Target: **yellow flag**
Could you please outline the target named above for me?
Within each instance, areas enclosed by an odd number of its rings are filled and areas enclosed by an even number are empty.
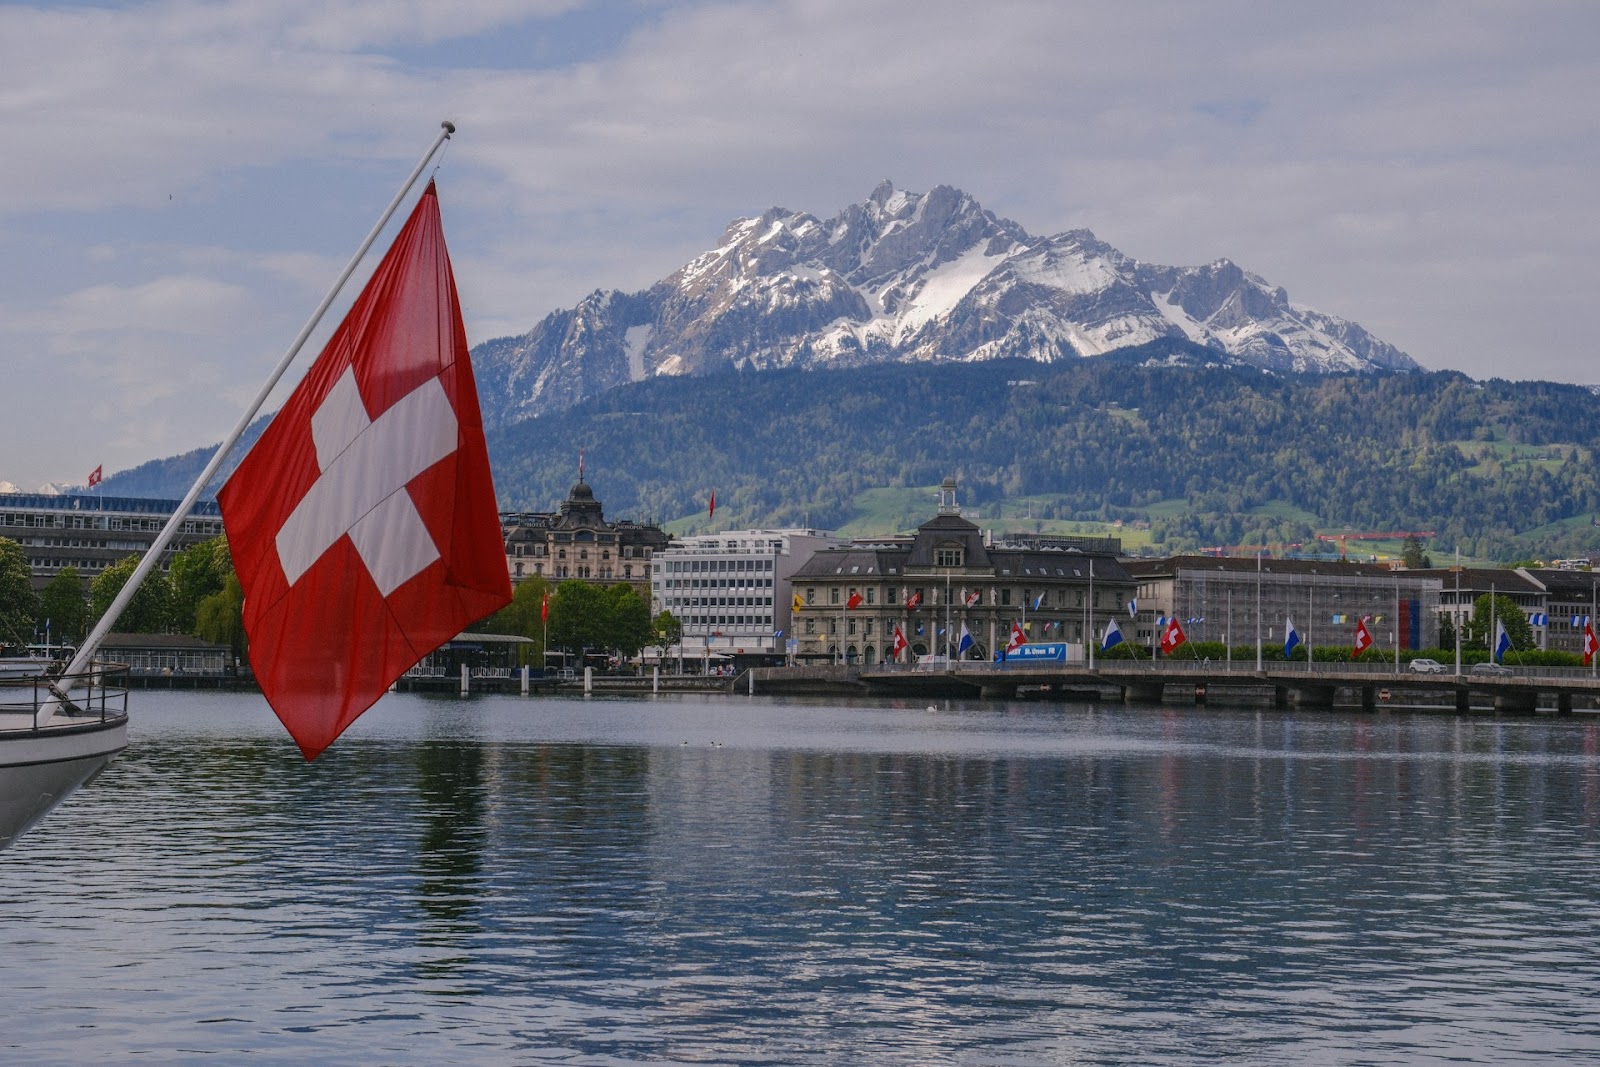
[[[804,601],[802,595],[796,592],[793,597],[792,606],[792,610],[797,611],[801,610],[804,605]]]

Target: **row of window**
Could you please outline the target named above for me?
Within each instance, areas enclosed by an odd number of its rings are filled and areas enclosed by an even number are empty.
[[[691,615],[684,619],[685,626],[699,627],[722,626],[759,626],[770,630],[773,624],[772,617],[767,615]]]
[[[686,574],[768,572],[773,571],[773,560],[769,558],[759,559],[707,559],[683,560],[671,559],[664,561],[665,570],[669,573],[679,573]]]
[[[700,597],[672,598],[666,602],[669,610],[681,607],[736,606],[760,606],[771,607],[773,603],[772,597]]]
[[[1059,589],[1052,595],[1050,591],[1035,593],[1032,589],[1022,588],[1017,602],[1027,606],[1029,610],[1042,610],[1052,608],[1083,608],[1086,597],[1083,589]],[[915,598],[923,606],[939,605],[942,587],[888,587],[885,604],[900,608]],[[859,592],[866,606],[876,605],[877,587],[828,587],[829,605],[838,606]],[[1013,590],[1010,586],[987,590],[988,604],[1008,606],[1013,604]],[[1115,604],[1114,593],[1097,589],[1092,597],[1095,608]],[[956,606],[965,606],[969,590],[952,588],[949,601]],[[806,606],[815,606],[817,601],[816,587],[806,587],[803,600]],[[983,590],[971,590],[981,596],[973,606],[983,603]]]
[[[774,579],[756,577],[743,579],[730,578],[680,579],[667,579],[664,584],[667,589],[702,588],[772,588]]]
[[[0,513],[0,525],[27,528],[122,530],[160,532],[169,520],[161,517],[143,518],[128,518],[119,516],[87,515],[70,515],[58,513]],[[202,535],[208,537],[220,535],[223,531],[220,519],[186,519],[181,529],[184,533]]]

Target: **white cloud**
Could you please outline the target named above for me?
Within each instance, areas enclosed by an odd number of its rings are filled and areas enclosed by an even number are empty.
[[[1589,205],[1600,121],[1600,86],[1593,49],[1600,9],[1577,2],[1284,5],[1244,2],[1080,6],[1049,2],[778,0],[744,3],[471,0],[465,4],[158,1],[114,6],[0,7],[0,116],[12,138],[0,230],[3,347],[70,355],[54,372],[136,365],[130,380],[191,373],[203,363],[235,394],[271,364],[444,116],[461,124],[444,157],[444,210],[473,338],[517,332],[596,287],[641,288],[711,244],[731,217],[778,205],[830,215],[887,176],[913,190],[950,182],[1038,233],[1083,226],[1140,259],[1190,264],[1225,256],[1287,288],[1296,301],[1357,320],[1433,367],[1592,380],[1584,329],[1600,227]],[[175,410],[154,385],[132,382],[122,425],[168,426],[188,447],[219,437],[236,414]],[[74,477],[82,461],[34,451],[11,481]],[[21,464],[41,426],[8,429],[5,454]],[[195,317],[176,335],[166,310]]]

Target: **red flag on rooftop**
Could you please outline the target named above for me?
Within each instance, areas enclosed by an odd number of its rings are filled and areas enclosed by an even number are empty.
[[[89,475],[87,481],[87,488],[93,488],[103,480],[103,464],[97,466]]]
[[[328,344],[272,423],[218,495],[244,600],[252,668],[267,699],[308,760],[315,758],[411,666],[473,622],[509,603],[511,594],[494,492],[459,301],[441,227],[436,190],[431,182],[398,237]]]

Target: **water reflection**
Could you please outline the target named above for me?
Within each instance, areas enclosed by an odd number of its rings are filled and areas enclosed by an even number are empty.
[[[311,766],[236,705],[196,703],[147,718],[126,758],[0,865],[1,978],[14,993],[8,1039],[34,1063],[145,1055],[159,1062],[247,1055],[294,1062],[978,1062],[1518,1062],[1588,1062],[1597,1050],[1600,1016],[1587,994],[1600,976],[1600,912],[1593,889],[1600,741],[1591,721],[1513,720],[954,705],[934,709],[738,701],[504,701],[399,701]],[[84,1002],[97,1005],[95,1027],[75,1026]]]

